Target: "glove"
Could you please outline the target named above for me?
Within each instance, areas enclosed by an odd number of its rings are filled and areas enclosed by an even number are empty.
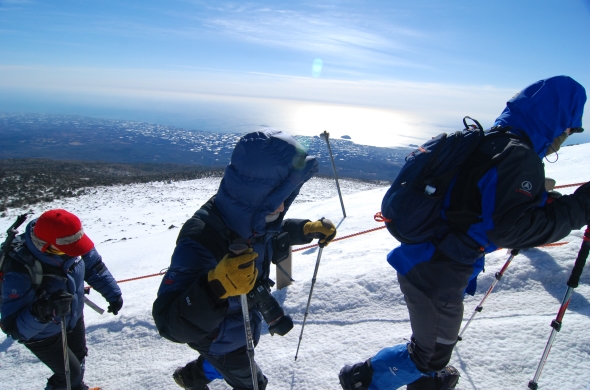
[[[116,316],[121,309],[123,305],[123,301],[122,296],[119,296],[117,300],[115,301],[109,302],[109,304],[107,312],[112,313]]]
[[[336,228],[334,224],[329,220],[322,217],[320,220],[313,222],[307,222],[303,227],[303,231],[306,236],[313,238],[319,238],[319,246],[323,248],[325,246],[329,244],[336,235]]]
[[[254,260],[259,256],[252,248],[249,248],[242,254],[235,256],[229,254],[224,257],[213,270],[209,271],[208,276],[209,285],[213,294],[219,298],[224,299],[230,296],[236,296],[250,292],[253,287],[257,277],[258,273]]]
[[[68,293],[63,290],[58,290],[52,294],[49,298],[43,298],[36,301],[32,304],[31,309],[33,314],[40,322],[45,323],[50,322],[55,317],[61,317],[71,313],[71,302],[75,299],[73,295]]]

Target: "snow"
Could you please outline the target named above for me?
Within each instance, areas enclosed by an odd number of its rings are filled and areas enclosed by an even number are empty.
[[[271,336],[265,328],[255,354],[256,359],[269,381],[268,389],[340,389],[337,374],[343,365],[365,360],[385,347],[404,342],[412,336],[407,311],[393,270],[384,258],[397,243],[384,228],[335,242],[324,248],[297,361],[294,360],[317,257],[317,247],[294,252],[293,260],[294,284],[273,293],[296,325],[285,337]],[[551,331],[550,323],[556,315],[567,287],[566,283],[581,243],[582,231],[578,230],[563,239],[564,245],[526,250],[516,257],[456,347],[451,362],[462,374],[458,389],[525,389],[534,375]],[[78,215],[112,273],[119,280],[154,274],[167,267],[180,225],[216,191],[220,179],[211,178],[166,184],[161,182],[94,189],[92,194],[30,207],[36,217],[49,208],[64,208]],[[89,308],[85,309],[89,355],[87,359],[86,384],[107,389],[179,389],[170,376],[174,369],[196,358],[198,354],[186,345],[169,342],[158,335],[151,316],[151,308],[162,277],[158,276],[121,283],[125,304],[119,315],[99,315]],[[586,272],[574,294],[539,381],[539,389],[590,389],[590,313],[588,280],[590,275]],[[378,210],[387,185],[340,180],[347,216],[344,220],[333,179],[314,178],[303,187],[300,197],[290,210],[287,216],[314,219],[324,216],[337,224],[340,237],[380,227],[372,218]],[[43,388],[51,372],[23,346],[8,338],[0,342],[0,390]],[[556,164],[546,164],[547,176],[556,179],[558,185],[590,181],[590,144],[563,147]],[[465,300],[464,325],[509,256],[504,249],[488,256],[485,273],[480,276],[476,295]],[[0,231],[4,232],[22,210],[15,209],[0,219]],[[210,383],[210,389],[218,390],[230,388],[220,380]],[[94,291],[89,297],[103,308],[107,303]],[[557,189],[564,194],[572,193],[576,187]]]

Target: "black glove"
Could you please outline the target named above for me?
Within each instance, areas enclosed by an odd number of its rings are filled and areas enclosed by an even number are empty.
[[[117,315],[119,311],[122,307],[123,305],[123,301],[122,296],[119,296],[117,300],[115,301],[109,302],[108,310],[106,310],[110,313],[113,313],[113,315]]]
[[[74,298],[74,296],[62,290],[58,290],[52,294],[49,298],[42,298],[34,302],[31,307],[32,313],[40,322],[45,323],[50,322],[55,317],[61,317],[71,313],[71,304]]]

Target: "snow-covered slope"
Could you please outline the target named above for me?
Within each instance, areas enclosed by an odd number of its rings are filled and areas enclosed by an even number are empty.
[[[295,252],[293,262],[294,284],[274,294],[296,323],[294,329],[284,337],[272,336],[265,330],[256,351],[256,359],[269,379],[268,389],[339,389],[337,374],[344,364],[364,360],[384,347],[403,342],[411,336],[407,312],[393,270],[385,260],[386,254],[397,244],[385,228],[332,243],[324,249],[298,358],[294,359],[317,256],[317,247]],[[580,246],[582,231],[573,231],[562,246],[530,249],[516,257],[456,348],[451,362],[463,374],[458,389],[526,389],[534,374],[551,330],[550,323],[555,316],[567,287],[566,282]],[[81,217],[86,230],[116,278],[121,280],[157,273],[168,266],[179,226],[216,191],[218,178],[166,184],[156,183],[119,187],[97,188],[94,194],[32,207],[35,217],[48,208],[66,208]],[[157,276],[121,283],[125,304],[118,317],[107,313],[101,316],[89,309],[85,310],[89,355],[87,361],[86,383],[106,389],[179,389],[171,377],[172,370],[197,357],[196,352],[185,345],[172,343],[159,337],[152,320],[151,309],[161,278]],[[539,382],[540,389],[587,389],[590,383],[590,305],[589,270],[574,295]],[[373,218],[388,187],[341,180],[347,217],[343,219],[333,180],[311,179],[287,216],[315,219],[323,216],[337,223],[340,237],[379,227]],[[27,349],[8,338],[0,342],[0,390],[41,389],[50,373]],[[590,144],[562,148],[557,164],[546,164],[547,176],[557,179],[558,185],[590,181]],[[478,294],[465,300],[465,320],[469,317],[507,258],[505,250],[488,255],[485,273],[479,277]],[[7,216],[0,219],[0,231],[4,232],[22,210],[10,210]],[[218,390],[229,388],[223,381],[215,381],[209,387]],[[94,291],[89,298],[104,307],[106,302]],[[560,189],[563,194],[574,192],[575,187]]]

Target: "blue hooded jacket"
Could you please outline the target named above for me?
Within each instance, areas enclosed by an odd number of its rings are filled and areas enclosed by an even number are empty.
[[[541,80],[525,88],[509,101],[505,109],[497,119],[494,125],[510,127],[509,134],[501,138],[485,138],[473,157],[490,163],[491,169],[483,170],[476,164],[466,163],[464,169],[457,175],[456,184],[448,192],[443,211],[452,227],[457,225],[453,218],[460,218],[464,221],[471,221],[466,227],[464,222],[457,234],[451,233],[437,246],[430,241],[414,245],[402,244],[388,254],[387,260],[400,274],[431,297],[449,302],[460,302],[466,289],[471,295],[476,291],[475,279],[484,266],[483,254],[492,252],[499,248],[528,248],[555,241],[564,237],[573,229],[580,228],[590,219],[590,200],[582,194],[561,197],[549,205],[545,204],[548,197],[544,187],[544,168],[542,160],[550,144],[568,128],[581,126],[586,94],[584,88],[572,78],[565,76],[558,76]]]
[[[283,132],[271,129],[265,131],[249,133],[241,138],[236,145],[217,192],[212,201],[226,227],[243,239],[249,240],[253,249],[258,255],[256,262],[259,280],[268,278],[273,251],[272,239],[285,230],[289,230],[288,226],[300,226],[300,220],[284,219],[285,215],[304,183],[318,171],[318,164],[293,137]],[[153,311],[154,318],[161,334],[177,342],[198,343],[199,348],[207,348],[212,355],[223,355],[246,345],[240,297],[228,297],[221,305],[215,304],[207,292],[206,276],[211,269],[215,268],[218,262],[213,253],[191,237],[188,231],[203,224],[198,211],[181,229],[169,268],[163,279]],[[257,343],[261,329],[261,314],[253,307],[250,311],[253,333]],[[297,232],[288,232],[292,246],[312,241],[298,236]],[[265,217],[278,209],[284,203],[284,210],[275,221],[267,223]],[[211,336],[214,340],[207,345]]]
[[[561,135],[568,128],[581,127],[584,107],[586,100],[586,93],[584,87],[568,76],[557,76],[538,81],[524,89],[507,102],[507,106],[499,117],[495,120],[495,125],[508,126],[526,133],[533,144],[535,152],[542,158],[554,139]]]
[[[27,225],[25,233],[17,237],[15,243],[19,241],[24,243],[17,252],[11,252],[9,256],[20,256],[31,255],[45,265],[57,271],[55,277],[44,276],[39,290],[35,290],[28,272],[9,271],[5,274],[2,289],[3,302],[1,308],[1,317],[2,329],[16,340],[30,341],[41,340],[55,335],[61,332],[61,318],[55,318],[47,323],[40,322],[34,316],[31,310],[32,304],[40,298],[47,298],[53,293],[61,289],[74,296],[71,307],[71,313],[65,317],[67,322],[67,329],[71,330],[83,315],[84,301],[83,301],[85,281],[102,295],[108,302],[115,302],[121,295],[121,291],[109,270],[102,263],[102,258],[94,248],[80,257],[60,256],[39,251],[32,242],[31,232],[37,220],[35,219]],[[41,291],[43,295],[38,296]]]

